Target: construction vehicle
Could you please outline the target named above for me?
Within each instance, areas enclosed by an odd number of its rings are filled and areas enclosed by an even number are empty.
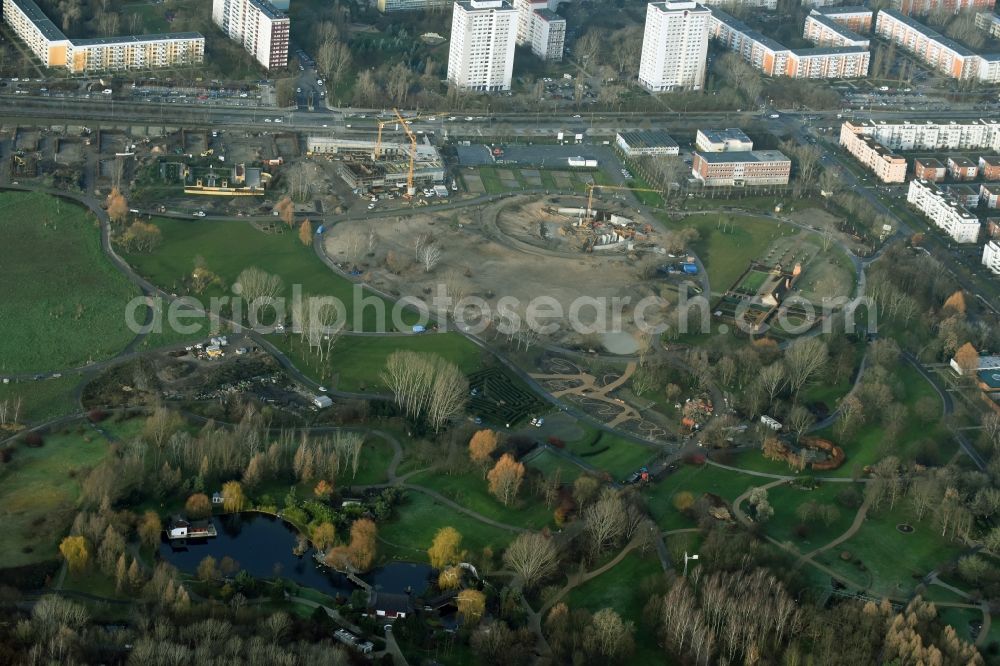
[[[593,199],[593,194],[596,189],[621,191],[621,190],[637,192],[649,192],[658,194],[662,196],[663,190],[648,188],[641,188],[624,186],[602,185],[593,183],[587,185],[588,199],[585,215],[586,218],[592,218],[594,213],[592,205]]]
[[[411,149],[407,179],[406,199],[410,199],[415,195],[416,191],[414,183],[414,175],[417,146],[417,140],[416,136],[410,128],[409,123],[401,114],[398,109],[393,109],[411,143]]]

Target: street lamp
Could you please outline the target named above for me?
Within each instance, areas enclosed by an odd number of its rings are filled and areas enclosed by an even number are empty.
[[[688,566],[688,560],[699,560],[699,554],[693,554],[689,556],[685,550],[684,557],[684,571],[683,576],[686,577],[687,570]]]

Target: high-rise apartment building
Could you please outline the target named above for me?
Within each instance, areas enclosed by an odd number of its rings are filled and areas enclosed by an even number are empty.
[[[505,91],[510,89],[517,32],[517,12],[507,0],[461,0],[454,3],[451,39],[448,66],[448,81],[460,88],[475,91]]]
[[[533,10],[530,25],[530,42],[533,53],[543,60],[558,62],[563,59],[566,29],[566,20],[547,8]]]
[[[517,12],[517,32],[516,41],[518,45],[528,45],[531,41],[531,34],[533,18],[533,14],[536,9],[548,9],[548,0],[513,0],[513,5]]]
[[[709,21],[711,14],[709,9],[693,1],[667,0],[669,1],[648,3],[639,74],[639,84],[651,92],[663,92],[675,90],[700,90],[704,85],[708,44]]]
[[[213,20],[229,38],[240,43],[267,70],[287,68],[290,22],[288,17],[267,0],[213,0]]]

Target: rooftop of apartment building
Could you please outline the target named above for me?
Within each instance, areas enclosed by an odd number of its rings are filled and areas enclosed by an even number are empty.
[[[993,167],[1000,166],[1000,156],[980,156],[980,160],[985,164]]]
[[[691,0],[667,0],[663,2],[654,2],[649,4],[663,12],[691,11],[692,10],[706,10],[709,9]]]
[[[268,0],[249,0],[250,4],[259,9],[264,15],[273,20],[278,20],[287,18],[283,11],[278,9]]]
[[[196,32],[168,33],[144,35],[135,35],[74,39],[68,38],[44,13],[33,0],[11,0],[49,41],[70,41],[75,47],[83,46],[106,45],[152,41],[185,40],[204,38],[201,34]]]
[[[479,11],[493,9],[509,10],[513,11],[513,6],[506,0],[459,0],[454,4],[461,7],[466,11]]]
[[[561,21],[565,21],[565,19],[557,14],[553,11],[547,8],[534,9],[534,14],[538,16],[546,22]]]
[[[965,57],[974,56],[974,52],[955,41],[941,34],[916,20],[893,9],[881,9],[880,13],[891,17],[899,21],[934,41],[951,50],[957,54]]]
[[[160,41],[187,41],[195,39],[203,39],[203,34],[196,32],[180,32],[176,33],[166,33],[143,35],[132,35],[78,39],[72,39],[73,47],[123,44],[130,43],[138,43]]]
[[[841,47],[820,47],[800,49],[791,49],[790,52],[799,57],[816,57],[830,55],[856,54],[869,52],[867,48],[862,46],[843,46]]]
[[[870,120],[849,121],[845,123],[857,127],[876,127],[898,125],[922,125],[927,127],[936,126],[941,126],[974,125],[978,124],[989,125],[999,125],[1000,121],[993,119],[978,119],[961,122],[953,120],[939,121],[927,119],[925,120],[912,121],[904,119],[900,120]]]
[[[872,137],[861,135],[858,138],[879,156],[889,160],[906,160],[901,156],[896,154],[881,144]]]
[[[751,27],[742,21],[715,7],[711,7],[711,13],[715,18],[733,30],[740,33],[753,40],[774,51],[788,51],[790,50],[775,40],[764,35]]]
[[[776,150],[755,150],[753,151],[713,152],[697,153],[704,161],[710,164],[731,163],[755,163],[789,161],[789,158],[780,151]]]
[[[65,40],[69,38],[60,30],[52,20],[48,18],[37,4],[32,0],[11,0],[20,10],[48,40],[53,41]]]
[[[916,181],[910,181],[919,183],[933,195],[939,198],[943,204],[945,204],[961,217],[968,221],[975,220],[978,224],[978,217],[970,212],[967,208],[953,198],[953,196],[932,182],[921,179]]]
[[[943,169],[945,165],[939,160],[935,158],[925,157],[920,157],[913,160],[918,164],[925,168]]]
[[[872,14],[873,12],[870,8],[863,6],[838,6],[834,7],[819,7],[815,8],[810,12],[825,15],[860,14]]]
[[[959,167],[963,167],[970,168],[976,166],[976,163],[970,159],[963,156],[950,156],[948,159],[955,165]]]
[[[853,40],[862,40],[867,39],[825,15],[817,13],[813,10],[809,16],[813,20],[821,24],[825,27],[835,32],[843,38]]]

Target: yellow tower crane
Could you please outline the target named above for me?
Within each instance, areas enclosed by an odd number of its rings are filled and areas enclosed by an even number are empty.
[[[382,149],[381,151],[383,130],[386,125],[393,124],[398,124],[400,116],[398,110],[394,109],[398,119],[377,120],[378,129],[376,143],[372,155],[372,159],[377,160],[381,158]],[[409,119],[410,122],[420,119],[420,114]]]
[[[417,148],[417,140],[416,136],[409,127],[409,123],[401,114],[398,109],[393,108],[394,111],[400,123],[411,142],[411,149],[407,180],[407,190],[406,194],[407,198],[412,198],[416,192],[414,184],[414,177],[415,163]]]

